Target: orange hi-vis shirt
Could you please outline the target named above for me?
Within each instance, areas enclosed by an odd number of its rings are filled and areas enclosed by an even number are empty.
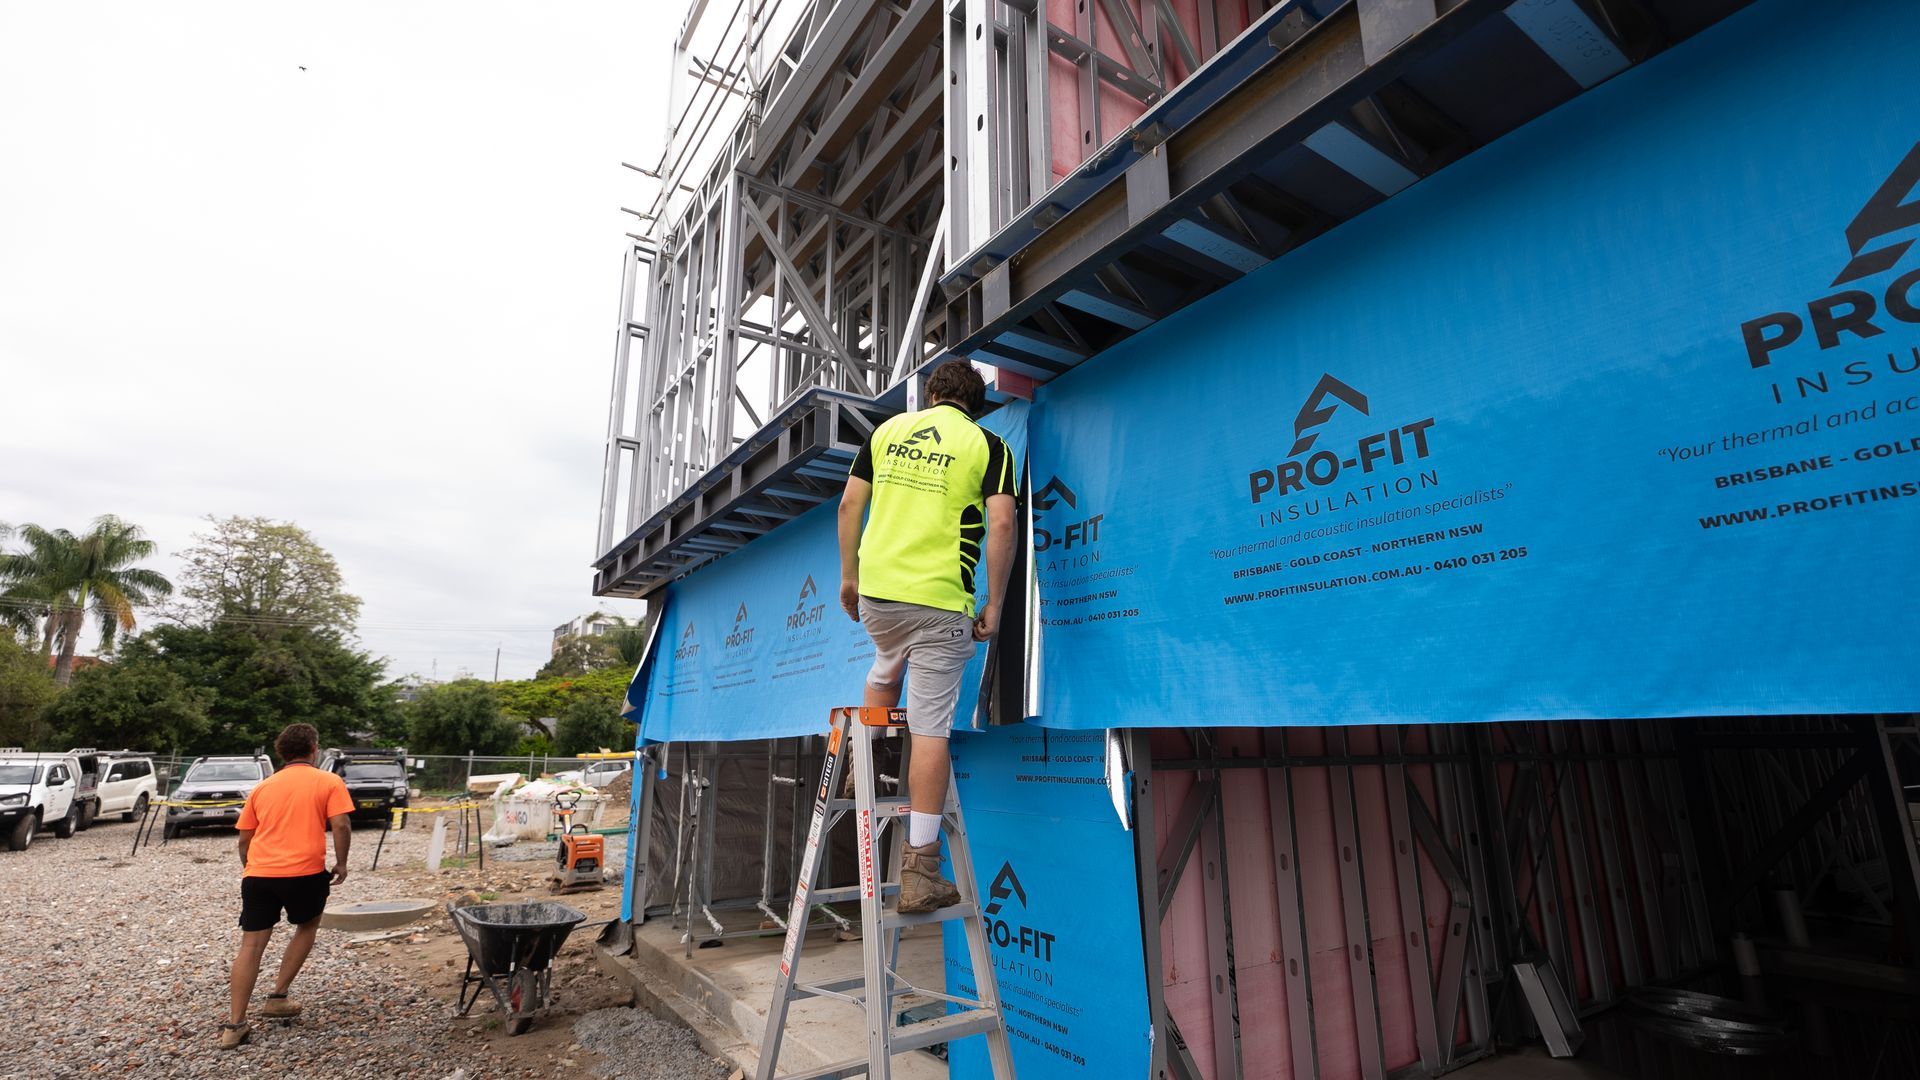
[[[351,812],[354,804],[342,777],[303,763],[294,763],[273,774],[254,788],[244,805],[236,828],[254,832],[243,876],[280,878],[306,876],[326,872],[328,819]]]

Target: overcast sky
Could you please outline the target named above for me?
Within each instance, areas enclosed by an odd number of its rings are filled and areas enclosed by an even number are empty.
[[[80,529],[107,512],[144,526],[166,554],[157,568],[171,574],[203,515],[258,515],[298,522],[338,557],[351,591],[365,598],[360,640],[397,674],[492,674],[496,645],[503,677],[527,677],[546,659],[551,627],[595,607],[590,576],[623,236],[646,181],[618,163],[654,160],[663,119],[668,46],[682,0],[544,4],[464,2],[155,3],[0,0],[0,520]]]

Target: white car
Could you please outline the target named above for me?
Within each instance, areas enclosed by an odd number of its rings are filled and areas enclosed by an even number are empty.
[[[120,813],[123,821],[135,821],[144,816],[150,803],[158,797],[157,780],[151,759],[143,755],[108,754],[103,754],[104,772],[98,786],[99,814]]]
[[[0,830],[10,850],[21,851],[29,847],[43,824],[50,824],[58,838],[71,837],[78,827],[82,806],[80,792],[82,771],[78,760],[71,755],[26,753],[13,749],[0,751]]]
[[[598,789],[606,787],[632,769],[632,759],[603,759],[591,763],[581,770],[581,781],[591,787]]]

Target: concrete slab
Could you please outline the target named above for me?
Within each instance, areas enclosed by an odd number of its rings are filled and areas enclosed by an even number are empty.
[[[685,956],[680,930],[656,919],[635,930],[631,954],[615,958],[599,945],[594,949],[601,966],[633,987],[638,1003],[690,1026],[707,1051],[753,1075],[777,972],[783,935],[741,938]],[[814,997],[792,1005],[780,1062],[782,1073],[822,1066],[861,1054],[866,1038],[864,1012],[852,1004]],[[834,942],[829,931],[810,933],[800,972],[804,981],[817,982],[858,974],[863,963],[860,942]],[[899,971],[911,982],[943,989],[943,960],[938,926],[910,930],[902,941]],[[946,1063],[918,1050],[895,1058],[894,1075],[901,1080],[947,1080]],[[933,999],[900,998],[898,1009]]]

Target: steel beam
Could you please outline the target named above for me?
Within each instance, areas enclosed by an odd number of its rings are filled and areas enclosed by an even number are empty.
[[[1385,1080],[1386,1075],[1366,897],[1364,855],[1358,836],[1351,766],[1335,766],[1330,769],[1331,798],[1345,936],[1345,946],[1360,1073],[1364,1080]],[[1347,731],[1336,727],[1327,731],[1328,748],[1339,754],[1347,753]]]
[[[1872,754],[1860,749],[1850,756],[1795,812],[1733,875],[1723,902],[1736,906],[1746,893],[1756,888],[1779,861],[1823,818],[1834,809],[1854,785],[1867,778],[1875,762]]]
[[[1240,1025],[1229,874],[1226,860],[1227,840],[1223,808],[1224,790],[1215,784],[1210,814],[1211,821],[1202,827],[1200,839],[1202,884],[1209,955],[1209,975],[1215,1080],[1241,1080]]]
[[[819,32],[805,41],[795,67],[769,100],[754,136],[754,150],[747,159],[748,169],[756,174],[764,170],[773,154],[783,145],[828,78],[839,69],[849,45],[858,33],[868,28],[880,0],[837,0],[828,11],[821,0],[814,25]]]
[[[1275,875],[1276,903],[1281,943],[1282,980],[1285,993],[1292,1076],[1297,1080],[1318,1080],[1319,1070],[1313,1016],[1310,954],[1306,945],[1304,906],[1298,862],[1298,842],[1294,814],[1294,797],[1290,767],[1283,764],[1267,770],[1267,795]],[[1279,759],[1286,757],[1287,739],[1285,729],[1262,731],[1263,750],[1268,757],[1274,757],[1277,743]]]
[[[1133,809],[1133,837],[1142,939],[1145,983],[1150,1025],[1156,1033],[1167,1029],[1167,1016],[1164,995],[1164,966],[1162,958],[1162,916],[1156,845],[1157,825],[1150,734],[1142,728],[1128,731],[1128,761],[1131,768],[1129,780]],[[1155,1037],[1151,1042],[1148,1076],[1153,1080],[1166,1080],[1168,1055],[1167,1040]]]

